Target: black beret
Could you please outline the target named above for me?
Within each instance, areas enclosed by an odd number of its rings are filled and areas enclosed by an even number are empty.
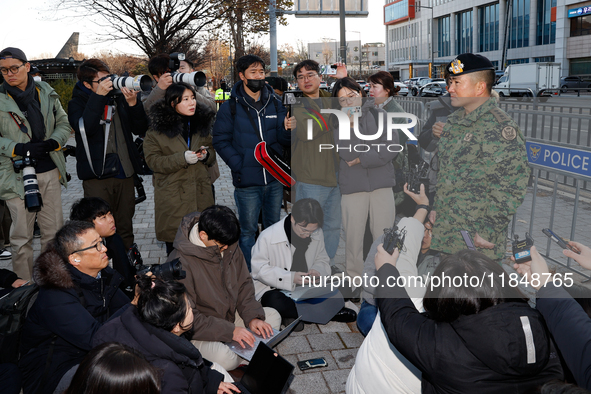
[[[450,76],[457,76],[466,74],[478,71],[491,70],[495,70],[494,66],[489,59],[481,55],[477,54],[467,53],[463,53],[465,54],[458,55],[453,61],[448,64],[447,68]]]

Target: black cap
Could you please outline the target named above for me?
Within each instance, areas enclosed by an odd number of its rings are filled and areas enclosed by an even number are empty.
[[[494,66],[489,59],[481,55],[477,54],[467,53],[459,55],[451,62],[447,66],[447,70],[450,76],[457,76],[479,71],[490,70],[495,70]]]
[[[28,62],[26,56],[23,51],[17,48],[9,47],[0,51],[0,59],[9,58],[14,58],[20,60],[24,62]]]

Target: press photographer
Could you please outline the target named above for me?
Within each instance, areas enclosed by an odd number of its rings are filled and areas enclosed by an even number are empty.
[[[27,280],[31,278],[33,263],[33,245],[34,223],[36,213],[41,232],[41,248],[43,249],[62,225],[63,219],[61,200],[61,184],[67,185],[65,162],[61,148],[69,138],[70,132],[66,114],[62,108],[57,94],[46,82],[36,82],[28,74],[31,66],[22,50],[15,48],[6,48],[0,52],[0,72],[5,81],[0,87],[0,176],[0,200],[5,200],[13,221],[10,237],[12,248],[13,269],[19,277]],[[13,167],[13,162],[25,159],[17,172]],[[25,175],[27,177],[28,205],[25,202]],[[36,183],[32,176],[35,172]],[[29,165],[25,165],[28,157]]]
[[[195,87],[196,95],[196,100],[211,107],[214,111],[217,109],[215,101],[205,86],[205,76],[203,73],[194,73],[193,64],[186,60],[184,53],[175,53],[171,54],[159,54],[149,60],[148,68],[157,84],[144,102],[144,107],[148,113],[152,105],[163,98],[166,91],[173,82],[185,82]],[[202,76],[197,76],[197,74],[203,74]]]
[[[99,59],[89,59],[80,65],[77,75],[79,80],[75,87],[68,109],[68,116],[70,124],[75,131],[76,143],[77,175],[83,181],[84,197],[100,197],[109,204],[120,234],[127,249],[134,241],[132,221],[135,210],[134,175],[143,173],[142,166],[133,135],[144,136],[147,129],[148,123],[142,102],[138,98],[138,93],[124,86],[134,86],[132,77],[126,80],[112,76],[108,66]],[[141,83],[142,78],[137,78],[136,90],[146,86],[147,82]],[[120,88],[120,92],[114,88]]]

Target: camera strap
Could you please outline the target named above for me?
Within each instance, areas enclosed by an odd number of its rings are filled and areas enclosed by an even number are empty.
[[[28,130],[23,121],[19,116],[11,112],[9,112],[10,115],[19,128],[22,132],[28,135]]]
[[[79,128],[86,155],[88,160],[89,165],[94,175],[99,178],[103,175],[104,171],[106,154],[108,142],[109,134],[109,130],[111,122],[113,115],[113,105],[105,105],[105,119],[101,120],[101,124],[105,124],[105,131],[104,133],[105,137],[104,142],[103,165],[102,170],[100,175],[97,174],[93,167],[92,160],[90,153],[88,142],[85,130],[83,116],[79,120]]]

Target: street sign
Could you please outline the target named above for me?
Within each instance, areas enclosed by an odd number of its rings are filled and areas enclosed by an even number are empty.
[[[294,0],[294,13],[296,17],[339,17],[339,0]],[[368,10],[368,0],[345,0],[345,13],[346,17],[367,17],[369,13]]]
[[[538,140],[528,139],[526,143],[527,154],[530,165],[544,169],[548,169],[554,172],[558,171],[565,174],[573,175],[578,178],[586,178],[591,181],[591,149],[579,147],[575,148],[570,145],[557,143],[551,144]]]

